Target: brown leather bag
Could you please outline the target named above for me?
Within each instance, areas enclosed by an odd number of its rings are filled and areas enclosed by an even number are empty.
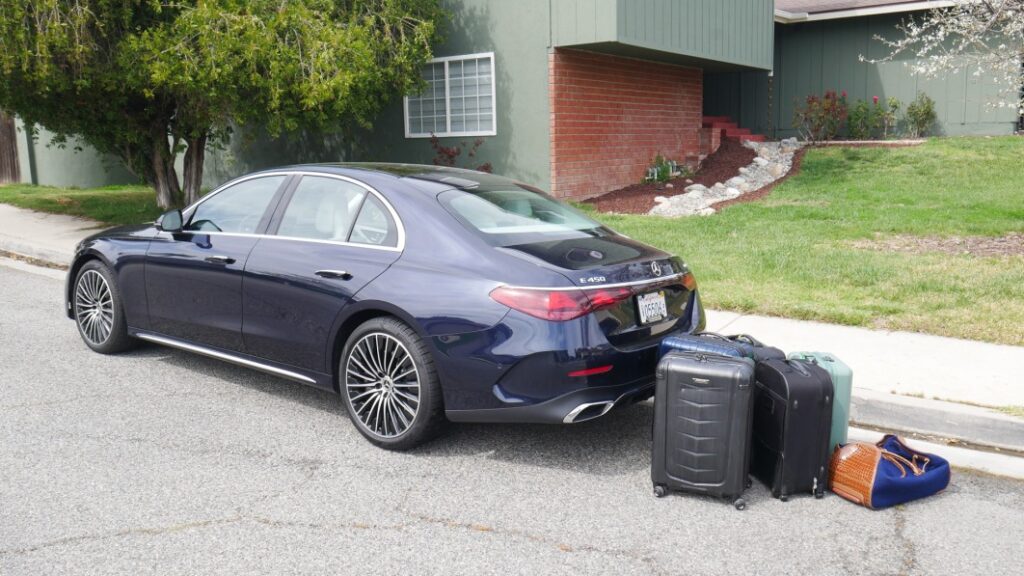
[[[854,442],[836,447],[830,461],[829,486],[833,492],[848,500],[872,509],[886,507],[893,504],[895,500],[907,501],[944,489],[949,480],[948,463],[934,455],[917,452],[911,449],[897,437],[889,435],[877,444]],[[912,487],[910,479],[920,478],[923,483],[926,472],[941,474],[935,482],[929,481],[930,486]],[[884,461],[887,467],[886,474],[879,476],[879,467]],[[882,500],[878,499],[880,487],[887,491]],[[932,461],[940,465],[943,470],[937,470]]]

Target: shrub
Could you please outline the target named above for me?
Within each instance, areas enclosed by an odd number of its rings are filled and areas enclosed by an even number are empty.
[[[433,160],[433,165],[452,167],[458,167],[460,158],[464,149],[467,150],[467,157],[471,159],[476,157],[478,149],[483,145],[484,141],[482,138],[477,138],[470,147],[465,141],[461,142],[461,146],[444,146],[435,134],[431,134],[430,145],[436,154]],[[470,169],[491,173],[493,168],[490,162],[486,162]]]
[[[887,99],[887,108],[881,109],[880,120],[883,132],[881,136],[887,139],[890,133],[895,134],[895,127],[897,119],[897,114],[902,105],[900,100],[894,96]]]
[[[854,105],[849,109],[847,125],[849,137],[856,140],[863,140],[871,138],[872,134],[872,111],[868,104],[863,100],[858,99]]]
[[[677,170],[676,163],[659,154],[654,158],[652,166],[648,169],[648,173],[644,180],[650,182],[650,181],[665,182],[669,181],[672,177],[674,172]]]
[[[918,137],[925,135],[933,125],[937,118],[935,110],[935,102],[923,92],[919,92],[915,100],[906,107],[905,116],[911,136]]]
[[[806,97],[803,105],[797,105],[794,115],[793,123],[804,139],[810,142],[814,142],[833,139],[838,134],[848,115],[847,95],[844,90],[840,96],[835,91],[829,90],[821,97],[812,94]]]

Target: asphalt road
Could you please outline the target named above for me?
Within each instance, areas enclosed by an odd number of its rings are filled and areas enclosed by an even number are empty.
[[[0,265],[0,573],[4,576],[58,574],[535,574],[577,572],[591,574],[1018,574],[1024,545],[1024,484],[956,470],[951,488],[937,497],[888,511],[868,511],[831,495],[820,501],[804,496],[782,504],[756,483],[744,513],[713,499],[683,496],[654,499],[649,479],[651,405],[641,403],[594,422],[568,427],[510,426],[461,426],[418,452],[399,454],[375,449],[356,433],[336,396],[190,354],[151,346],[113,358],[89,352],[61,311],[61,280]]]

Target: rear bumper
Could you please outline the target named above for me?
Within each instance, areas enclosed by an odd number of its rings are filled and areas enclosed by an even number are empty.
[[[613,408],[632,404],[650,398],[654,392],[654,380],[651,378],[622,385],[586,388],[574,391],[540,403],[522,406],[474,410],[446,410],[446,417],[453,422],[493,423],[529,423],[558,424],[577,423],[597,418],[604,415]]]

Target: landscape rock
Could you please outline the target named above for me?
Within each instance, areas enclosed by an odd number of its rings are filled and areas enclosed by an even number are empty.
[[[684,193],[672,196],[659,196],[654,199],[656,204],[648,214],[669,217],[696,216],[708,216],[716,213],[713,205],[760,189],[784,176],[791,170],[794,154],[804,145],[794,138],[788,138],[780,142],[760,142],[746,141],[743,145],[755,152],[756,156],[751,164],[739,169],[740,174],[729,179],[725,183],[717,182],[711,187],[695,184],[688,178]],[[666,188],[673,187],[669,183]]]

